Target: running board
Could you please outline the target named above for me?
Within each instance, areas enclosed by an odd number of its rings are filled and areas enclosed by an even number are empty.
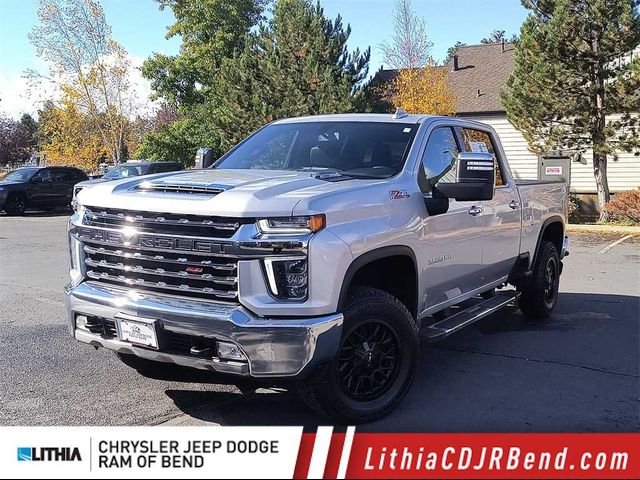
[[[449,317],[425,328],[421,332],[421,336],[425,337],[429,342],[434,342],[442,340],[461,329],[470,325],[506,306],[518,299],[521,293],[511,290],[509,291],[500,292],[493,297],[476,304]]]

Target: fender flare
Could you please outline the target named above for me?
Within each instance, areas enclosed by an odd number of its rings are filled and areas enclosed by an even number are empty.
[[[338,311],[342,311],[346,303],[349,288],[356,272],[366,265],[375,261],[394,256],[402,256],[409,257],[414,264],[416,291],[418,287],[418,266],[415,253],[410,247],[401,245],[380,247],[364,253],[354,259],[349,266],[344,276],[340,292],[338,304]],[[418,293],[417,291],[416,299],[418,304]]]
[[[564,224],[563,219],[560,215],[552,215],[544,221],[541,227],[536,244],[534,255],[532,258],[532,266],[535,261],[537,257],[544,233],[549,226],[554,223],[560,223],[562,227],[562,232],[561,236],[565,236],[564,235],[566,229]],[[561,240],[562,243],[562,237]],[[560,254],[560,252],[557,253]]]

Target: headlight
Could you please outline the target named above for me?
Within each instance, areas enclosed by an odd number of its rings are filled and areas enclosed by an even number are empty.
[[[284,217],[258,220],[257,224],[260,232],[267,234],[282,234],[295,235],[306,234],[316,232],[325,227],[326,223],[326,218],[324,214],[310,216]]]
[[[279,258],[276,257],[264,259],[264,264],[270,291],[273,296],[279,299],[302,300],[306,298],[308,291],[307,287],[308,279],[307,259],[302,257],[295,257]]]

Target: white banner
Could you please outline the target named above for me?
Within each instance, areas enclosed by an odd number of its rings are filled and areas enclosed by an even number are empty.
[[[292,478],[300,445],[302,427],[30,427],[0,427],[0,476],[7,478],[178,478]]]

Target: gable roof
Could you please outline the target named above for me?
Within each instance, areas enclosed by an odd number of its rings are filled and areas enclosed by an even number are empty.
[[[497,44],[484,44],[465,46],[457,48],[458,70],[454,70],[454,61],[453,57],[446,65],[434,68],[448,71],[447,82],[455,98],[456,110],[456,115],[496,112],[505,112],[500,100],[500,91],[504,88],[506,81],[513,69],[514,63],[515,45],[511,43],[505,43],[503,52],[503,44]],[[376,76],[375,82],[387,83],[393,80],[397,75],[397,70],[380,70]]]

